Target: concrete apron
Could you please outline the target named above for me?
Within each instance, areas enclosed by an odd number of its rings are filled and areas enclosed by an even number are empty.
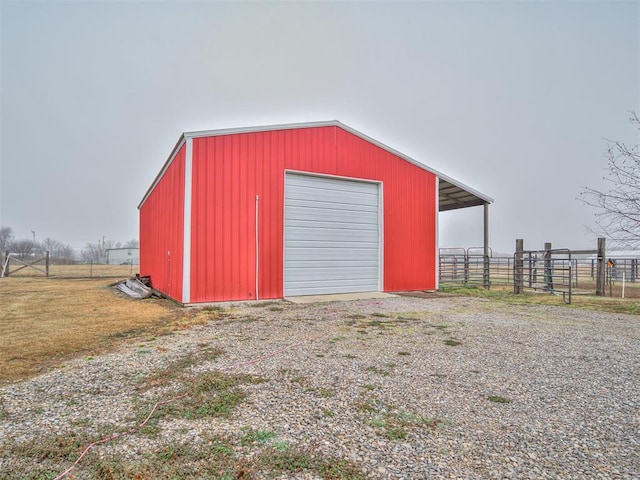
[[[285,300],[295,304],[326,303],[326,302],[343,301],[392,298],[397,297],[397,295],[383,292],[363,292],[361,293],[327,294],[321,295],[310,295],[304,296],[284,297]]]

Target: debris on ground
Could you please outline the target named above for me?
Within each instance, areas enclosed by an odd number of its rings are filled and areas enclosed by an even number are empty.
[[[127,295],[133,298],[138,299],[143,299],[148,298],[153,295],[153,290],[149,287],[145,285],[142,281],[137,278],[130,278],[117,284],[116,283],[116,288]]]

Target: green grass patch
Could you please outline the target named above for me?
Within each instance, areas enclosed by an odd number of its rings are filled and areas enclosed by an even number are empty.
[[[502,396],[496,395],[491,395],[486,398],[490,401],[496,403],[504,404],[508,403],[512,403],[512,400]]]
[[[375,405],[368,400],[363,400],[355,403],[354,406],[356,410],[361,412],[370,413],[377,411],[377,409]]]
[[[245,433],[243,437],[240,438],[240,445],[245,446],[255,443],[265,443],[277,437],[277,433],[266,430],[261,430],[245,429]]]
[[[452,339],[446,339],[442,342],[446,345],[449,346],[457,346],[462,345],[462,342]]]
[[[318,391],[322,397],[326,398],[330,398],[334,396],[335,394],[334,390],[329,388],[319,388]]]
[[[336,336],[332,337],[328,340],[330,344],[334,344],[340,341],[342,341],[346,339],[346,337],[342,336]]]
[[[283,306],[282,302],[278,301],[260,301],[256,302],[253,302],[248,304],[248,306],[256,308],[261,308],[279,306]]]
[[[219,305],[207,305],[202,308],[203,313],[204,312],[208,312],[221,313],[225,312],[225,308]]]
[[[145,379],[141,380],[141,384],[136,390],[143,392],[153,388],[165,386],[171,383],[179,380],[183,380],[187,373],[187,370],[193,366],[203,362],[208,362],[217,360],[224,352],[222,348],[210,346],[209,344],[201,343],[199,349],[181,357],[171,363],[165,368],[155,372]]]
[[[87,458],[88,462],[83,463],[83,467],[88,467],[91,478],[108,479],[168,479],[213,478],[221,480],[231,480],[239,478],[252,478],[240,476],[247,472],[236,454],[233,445],[224,439],[209,439],[202,445],[171,443],[165,443],[152,450],[147,452],[139,460],[124,460],[115,456],[109,456],[102,458]]]
[[[267,448],[255,460],[256,466],[260,471],[269,473],[271,478],[274,476],[293,475],[305,472],[310,472],[327,480],[365,480],[366,476],[362,470],[352,462],[339,458],[318,456],[307,450],[293,447],[285,449]]]
[[[573,308],[614,313],[625,313],[635,315],[640,314],[640,304],[637,298],[613,298],[605,296],[601,297],[593,295],[573,295],[571,305],[565,305],[562,299],[562,295],[554,295],[547,293],[536,293],[529,291],[519,294],[514,294],[512,286],[501,286],[493,287],[489,290],[478,287],[470,287],[458,288],[453,285],[440,285],[440,291],[473,297],[484,298],[493,301],[515,305],[546,305],[563,306],[567,308]]]
[[[234,408],[245,399],[245,394],[240,385],[262,383],[264,379],[245,374],[233,374],[214,371],[201,374],[190,381],[182,394],[186,394],[186,397],[158,409],[170,415],[191,419],[210,417],[221,417],[230,415]]]
[[[402,440],[406,438],[408,434],[412,429],[421,428],[433,429],[447,425],[451,425],[450,421],[446,419],[429,418],[409,412],[402,411],[396,412],[390,410],[385,413],[374,417],[368,422],[378,430],[381,435],[390,440]]]
[[[368,322],[367,326],[372,327],[379,327],[384,328],[384,323],[381,321],[377,320],[373,320]]]
[[[390,375],[390,371],[374,366],[370,366],[365,368],[365,370],[369,372],[375,373],[383,376],[387,376]]]

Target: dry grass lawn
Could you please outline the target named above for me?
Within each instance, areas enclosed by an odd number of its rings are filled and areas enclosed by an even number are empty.
[[[169,301],[153,299],[143,301],[130,299],[109,286],[113,280],[99,279],[60,279],[7,277],[0,280],[0,385],[37,374],[73,355],[92,354],[103,351],[126,338],[150,331],[157,332],[182,316],[184,312]]]

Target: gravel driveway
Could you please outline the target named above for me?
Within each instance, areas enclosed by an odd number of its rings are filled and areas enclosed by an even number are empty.
[[[640,479],[640,319],[635,316],[595,312],[559,306],[511,305],[483,299],[445,296],[427,299],[407,297],[307,305],[270,302],[257,307],[244,304],[229,305],[224,312],[205,310],[198,315],[212,317],[208,323],[171,335],[140,340],[97,358],[79,358],[45,375],[0,389],[0,478],[53,478],[71,465],[87,442],[137,426],[155,402],[184,392],[185,380],[216,370],[232,374],[251,374],[241,387],[243,398],[229,414],[206,416],[159,413],[142,429],[93,448],[71,473],[74,478],[118,478],[96,464],[99,459],[113,458],[133,472],[137,463],[168,450],[166,461],[180,462],[176,446],[204,447],[211,438],[225,438],[243,470],[214,478],[360,478],[383,479],[499,478]],[[288,449],[312,453],[356,474],[332,475],[329,468],[262,468],[254,461],[263,451],[282,452]],[[61,438],[76,438],[72,451],[58,452],[66,446]]]

